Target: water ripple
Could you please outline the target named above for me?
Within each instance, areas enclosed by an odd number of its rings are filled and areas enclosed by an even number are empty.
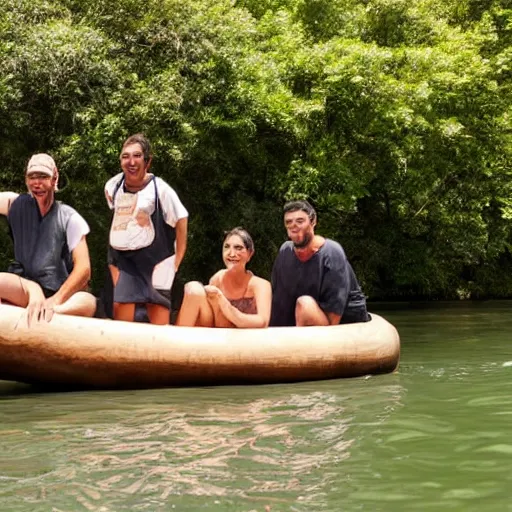
[[[309,510],[322,504],[337,479],[337,468],[349,459],[354,440],[349,430],[355,414],[350,397],[327,390],[301,391],[301,386],[291,387],[300,391],[246,400],[198,403],[183,401],[178,404],[145,404],[142,399],[134,406],[116,405],[111,409],[94,412],[87,408],[50,416],[36,415],[28,430],[5,428],[0,434],[10,451],[0,464],[0,477],[9,481],[10,494],[33,510],[53,505],[55,510],[74,510],[76,506],[91,511],[144,510],[169,510],[173,505],[182,510],[194,510],[201,503],[220,510],[229,510],[230,504],[239,503],[232,510]],[[379,387],[375,380],[357,381],[357,393],[370,404],[378,426],[393,411],[400,396],[400,387],[395,385]]]

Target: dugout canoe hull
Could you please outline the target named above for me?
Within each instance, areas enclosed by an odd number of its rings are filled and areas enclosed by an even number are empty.
[[[393,372],[398,366],[400,354],[400,340],[396,328],[379,315],[372,314],[372,320],[367,323],[322,327],[293,327],[258,329],[223,329],[164,326],[55,315],[50,323],[38,323],[27,328],[24,309],[0,304],[0,380],[9,380],[61,388],[131,389],[194,385],[249,384],[278,383],[330,379]]]

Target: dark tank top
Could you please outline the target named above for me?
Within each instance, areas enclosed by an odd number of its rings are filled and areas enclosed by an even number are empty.
[[[251,297],[247,298],[244,297],[239,299],[228,299],[231,304],[237,309],[243,313],[250,314],[257,314],[257,307],[255,297]]]

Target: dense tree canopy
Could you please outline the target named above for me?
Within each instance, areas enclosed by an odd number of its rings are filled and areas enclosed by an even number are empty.
[[[8,0],[0,15],[0,128],[3,156],[0,190],[24,190],[23,169],[31,153],[46,150],[54,156],[64,178],[60,198],[77,208],[92,226],[89,242],[94,265],[94,289],[98,291],[103,277],[110,215],[102,193],[105,181],[119,170],[118,156],[123,138],[141,130],[151,139],[155,156],[152,170],[175,188],[190,212],[189,249],[179,279],[207,279],[219,266],[222,231],[243,224],[254,236],[257,250],[253,270],[268,278],[275,253],[285,236],[280,212],[284,200],[294,197],[308,198],[319,210],[318,232],[342,242],[368,295],[375,298],[412,297],[503,297],[512,295],[512,181],[511,109],[512,101],[512,6],[505,0],[167,0],[97,2],[90,0]],[[5,223],[0,234],[0,268],[5,268],[12,254]]]

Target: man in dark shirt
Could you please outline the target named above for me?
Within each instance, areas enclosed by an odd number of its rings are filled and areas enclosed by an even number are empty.
[[[283,244],[275,261],[272,273],[272,288],[273,296],[270,326],[293,326],[332,325],[342,323],[366,322],[369,318],[366,307],[366,301],[352,268],[340,244],[315,234],[314,229],[316,225],[316,211],[307,201],[291,201],[284,206],[284,224],[290,240]]]
[[[92,316],[96,308],[96,300],[91,294],[84,291],[90,278],[91,270],[86,236],[89,232],[89,228],[85,220],[72,208],[56,200],[54,196],[58,182],[58,170],[52,157],[46,154],[37,154],[32,156],[27,166],[25,177],[28,193],[22,195],[11,192],[0,192],[0,214],[7,217],[14,245],[14,261],[6,272],[0,272],[0,301],[27,308],[27,321],[29,325],[31,321],[50,321],[54,312],[82,316]]]

